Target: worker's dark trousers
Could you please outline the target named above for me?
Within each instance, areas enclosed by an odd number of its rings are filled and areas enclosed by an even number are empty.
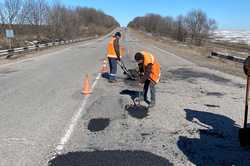
[[[109,60],[109,64],[110,70],[109,79],[111,80],[115,80],[116,79],[117,69],[117,59],[115,58],[108,58]]]
[[[146,80],[144,84],[144,101],[148,103],[151,103],[149,102],[154,103],[155,103],[156,98],[155,95],[155,84],[153,84],[150,80]],[[147,98],[148,94],[147,96],[148,92],[148,89],[150,88],[151,97],[151,101],[148,101],[148,96]]]

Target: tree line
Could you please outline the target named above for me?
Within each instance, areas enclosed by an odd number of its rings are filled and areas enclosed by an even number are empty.
[[[156,35],[167,36],[179,41],[185,42],[187,40],[194,44],[198,45],[202,45],[203,41],[210,37],[213,31],[217,28],[217,24],[215,20],[207,17],[206,13],[199,9],[196,9],[189,12],[185,15],[180,15],[174,18],[175,17],[168,16],[164,17],[160,15],[156,14],[148,14],[144,16],[134,18],[134,20],[129,23],[128,26],[129,27],[140,30],[155,34]]]
[[[80,7],[81,6],[73,7],[68,7],[64,5],[57,1],[52,4],[45,0],[4,0],[0,5],[0,29],[10,28],[15,29],[17,35],[26,34],[26,38],[27,37],[33,34],[38,38],[57,38],[70,39],[82,37],[93,34],[97,34],[98,35],[103,34],[115,27],[119,26],[119,23],[112,17],[108,15],[101,11],[92,8]]]

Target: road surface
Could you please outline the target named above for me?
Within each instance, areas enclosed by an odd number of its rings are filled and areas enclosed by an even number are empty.
[[[126,56],[122,59],[130,69],[137,67],[132,56],[138,51],[146,50],[151,52],[158,58],[161,65],[162,73],[161,81],[157,86],[157,106],[147,111],[144,107],[131,107],[132,99],[140,89],[134,81],[127,80],[119,69],[118,82],[113,84],[108,83],[106,78],[100,74],[101,65],[105,56],[106,48],[109,37],[84,42],[43,55],[0,67],[0,166],[41,166],[98,165],[147,166],[152,165],[156,166],[175,165],[250,165],[250,154],[248,150],[240,149],[237,134],[243,120],[245,81],[240,78],[209,69],[200,67],[171,53],[171,50],[163,50],[153,45],[138,40],[134,34],[128,30],[124,34],[123,44],[126,48]],[[90,80],[93,90],[91,95],[86,97],[81,94],[83,80],[86,74],[90,74]]]

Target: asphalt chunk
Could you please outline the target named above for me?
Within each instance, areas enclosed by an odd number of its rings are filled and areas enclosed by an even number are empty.
[[[205,104],[205,106],[213,108],[219,108],[221,106],[217,105],[209,104]]]
[[[96,132],[104,130],[110,123],[110,119],[105,119],[102,118],[98,119],[91,119],[88,125],[88,130],[92,132]]]
[[[133,117],[138,119],[142,119],[148,116],[148,111],[149,111],[147,107],[140,105],[126,105],[125,109],[128,111],[129,115]]]
[[[220,97],[224,96],[224,94],[219,92],[207,92],[207,94],[205,95],[209,96],[213,96]]]

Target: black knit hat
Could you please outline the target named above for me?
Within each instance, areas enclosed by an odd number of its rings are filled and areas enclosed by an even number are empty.
[[[121,33],[120,32],[116,32],[115,35],[116,36],[117,36],[121,37]]]
[[[136,61],[143,60],[144,58],[143,54],[139,52],[137,52],[134,57]]]

